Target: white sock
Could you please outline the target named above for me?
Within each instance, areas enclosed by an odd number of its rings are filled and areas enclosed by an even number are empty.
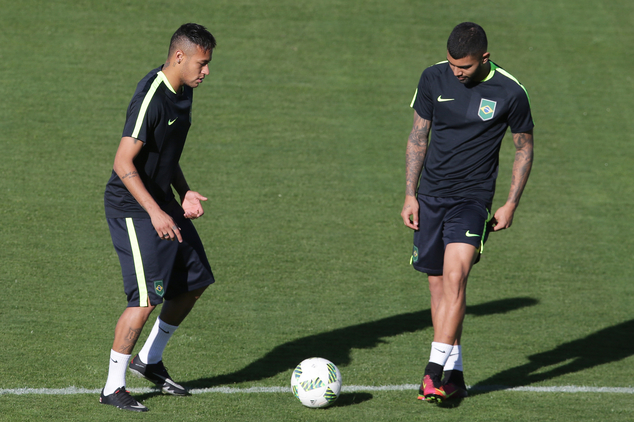
[[[109,372],[107,381],[103,391],[103,394],[107,396],[115,392],[118,388],[126,386],[126,370],[131,357],[130,355],[121,354],[111,349],[110,355]]]
[[[432,342],[432,344],[429,362],[435,363],[443,367],[448,359],[452,349],[452,345],[436,342]]]
[[[454,345],[446,362],[444,366],[444,371],[454,370],[463,371],[463,366],[461,349],[461,345]]]
[[[157,317],[157,319],[143,347],[138,355],[142,362],[146,364],[152,364],[157,363],[162,360],[162,355],[167,343],[178,326],[173,326],[164,322]]]

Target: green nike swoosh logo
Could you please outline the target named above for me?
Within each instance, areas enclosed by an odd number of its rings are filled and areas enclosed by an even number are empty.
[[[466,232],[466,236],[469,237],[479,237],[482,235],[476,234],[471,234],[469,230]]]
[[[171,125],[179,118],[175,118],[177,119],[171,120],[168,121],[168,125],[172,126]]]
[[[451,98],[442,98],[442,95],[439,95],[437,99],[438,102],[443,102],[452,101],[455,99]]]

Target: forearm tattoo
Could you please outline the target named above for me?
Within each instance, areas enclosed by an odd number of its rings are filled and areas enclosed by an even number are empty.
[[[508,201],[515,204],[519,203],[520,198],[525,187],[531,170],[533,159],[533,133],[518,133],[512,135],[516,150],[512,173],[512,178]]]
[[[406,196],[415,196],[416,191],[426,152],[431,122],[416,116],[414,121],[414,125],[408,139],[406,158]]]
[[[131,178],[138,177],[138,173],[137,171],[133,171],[126,174],[121,177],[122,180],[127,178]]]

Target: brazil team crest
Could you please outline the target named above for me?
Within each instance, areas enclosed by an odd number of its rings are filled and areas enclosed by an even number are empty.
[[[479,107],[478,116],[484,121],[492,119],[495,113],[496,101],[488,100],[486,99],[482,99]]]
[[[412,256],[412,260],[414,263],[418,262],[419,256],[418,248],[415,245],[413,248]]]
[[[159,281],[154,281],[154,286],[156,294],[160,296],[161,297],[163,297],[164,293],[163,281],[161,280],[157,280]]]

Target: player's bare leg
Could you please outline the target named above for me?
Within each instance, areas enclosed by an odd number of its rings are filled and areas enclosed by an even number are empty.
[[[205,290],[207,286],[182,294],[171,300],[165,300],[160,313],[160,319],[168,324],[176,326],[180,325],[185,318],[193,308],[197,301]]]
[[[469,272],[477,256],[477,250],[473,245],[462,243],[452,243],[446,246],[441,287],[434,285],[436,295],[440,294],[440,298],[432,298],[433,320],[435,317],[434,328],[434,341],[446,344],[454,345],[459,336],[466,309],[466,289]],[[432,288],[430,279],[430,290]]]
[[[459,353],[460,338],[462,333],[462,325],[466,310],[466,287],[469,273],[478,253],[477,249],[472,245],[460,243],[452,243],[446,246],[442,276],[428,276],[431,298],[431,308],[434,337],[429,363],[426,368],[419,398],[434,402],[440,402],[456,392],[467,394],[463,387],[464,383],[461,370],[454,375],[460,379],[456,382],[460,385],[457,389],[452,381],[448,387],[451,393],[447,394],[442,387],[441,378],[444,366],[452,354]],[[452,359],[458,359],[461,356],[453,356]]]
[[[122,409],[139,412],[145,412],[149,409],[134,399],[126,390],[126,370],[131,357],[131,353],[148,318],[154,309],[154,305],[145,307],[129,307],[124,310],[117,323],[115,330],[115,336],[110,354],[110,360],[108,378],[100,396],[100,403],[105,404],[112,405]]]
[[[154,325],[143,347],[129,365],[132,372],[154,383],[162,389],[165,393],[178,396],[189,395],[187,389],[175,382],[170,376],[163,363],[163,353],[168,342],[176,330],[192,309],[206,288],[202,287],[193,291],[184,293],[172,299],[165,300],[162,306],[161,312]]]
[[[141,332],[150,315],[156,306],[148,306],[146,307],[129,307],[124,310],[117,323],[115,330],[115,336],[112,349],[119,353],[126,354],[131,354]]]

